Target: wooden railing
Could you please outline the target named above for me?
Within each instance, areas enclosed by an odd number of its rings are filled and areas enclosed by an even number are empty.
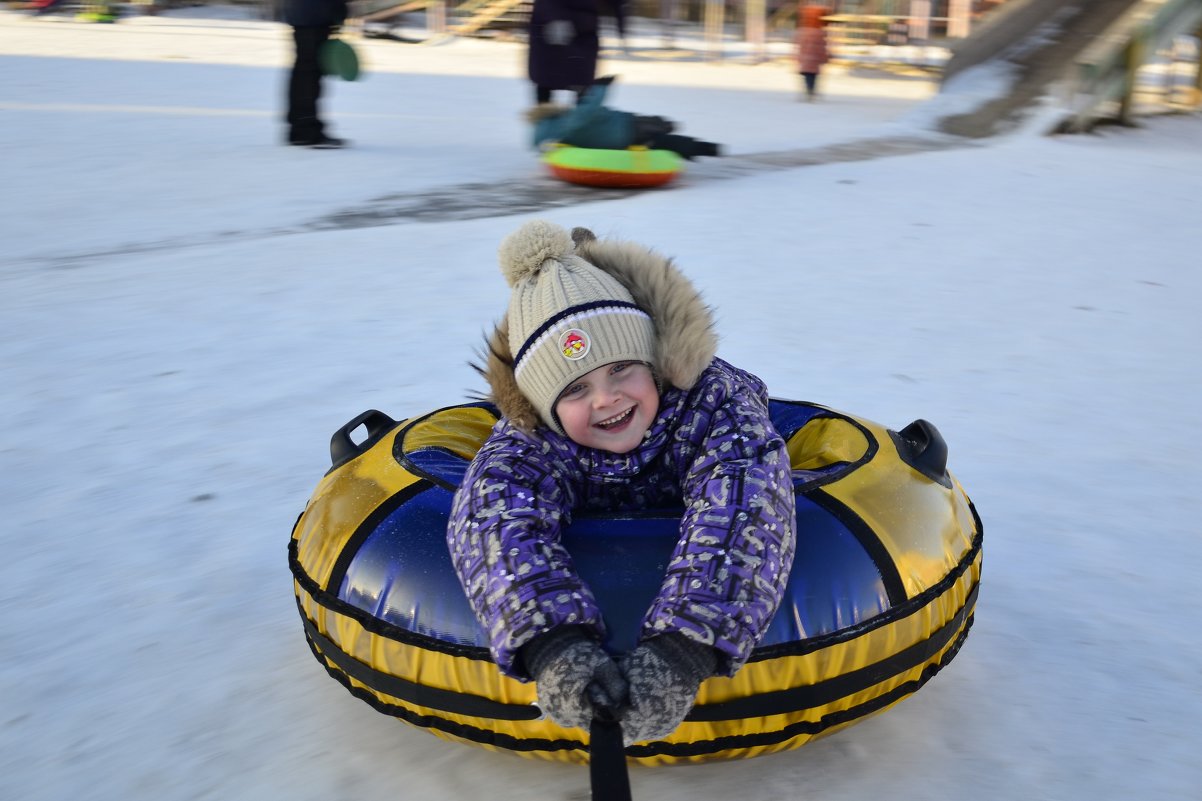
[[[351,5],[352,26],[360,26],[364,23],[383,22],[411,12],[425,11],[427,29],[430,34],[472,35],[499,22],[510,21],[510,28],[517,21],[523,21],[528,17],[531,0],[467,0],[457,3],[446,0],[357,0]],[[447,16],[453,16],[456,21],[448,25]]]

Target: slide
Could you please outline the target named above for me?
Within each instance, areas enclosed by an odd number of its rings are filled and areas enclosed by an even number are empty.
[[[969,69],[995,61],[1009,65],[1015,77],[1009,92],[1005,96],[988,99],[975,109],[942,118],[940,128],[946,133],[970,137],[988,137],[1012,125],[1045,94],[1051,85],[1069,76],[1076,60],[1101,35],[1144,0],[1010,0],[989,22],[957,46],[945,69],[943,80],[944,90],[952,90],[957,79],[967,80]]]

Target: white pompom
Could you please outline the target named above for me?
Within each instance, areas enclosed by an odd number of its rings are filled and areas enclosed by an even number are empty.
[[[572,237],[566,229],[545,220],[533,220],[510,235],[501,243],[498,253],[502,273],[511,287],[536,274],[543,263],[551,259],[559,260],[574,252]]]

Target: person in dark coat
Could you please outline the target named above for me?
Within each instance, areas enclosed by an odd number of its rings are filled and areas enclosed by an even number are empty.
[[[320,51],[334,30],[344,22],[348,12],[347,0],[287,0],[283,19],[292,27],[295,46],[295,60],[289,77],[286,122],[288,126],[287,141],[289,145],[317,148],[338,148],[346,145],[345,141],[329,135],[323,122],[319,117],[318,102],[321,92],[322,73],[320,63]]]
[[[594,80],[599,49],[599,0],[534,0],[529,27],[528,74],[535,87],[536,103],[550,102],[553,90],[572,90],[579,96]],[[625,17],[624,0],[611,0],[620,36],[625,34]]]

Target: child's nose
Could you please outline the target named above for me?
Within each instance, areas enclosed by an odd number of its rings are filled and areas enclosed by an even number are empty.
[[[599,388],[597,395],[597,400],[600,405],[608,405],[618,400],[619,392],[617,387],[609,384],[605,384]]]

